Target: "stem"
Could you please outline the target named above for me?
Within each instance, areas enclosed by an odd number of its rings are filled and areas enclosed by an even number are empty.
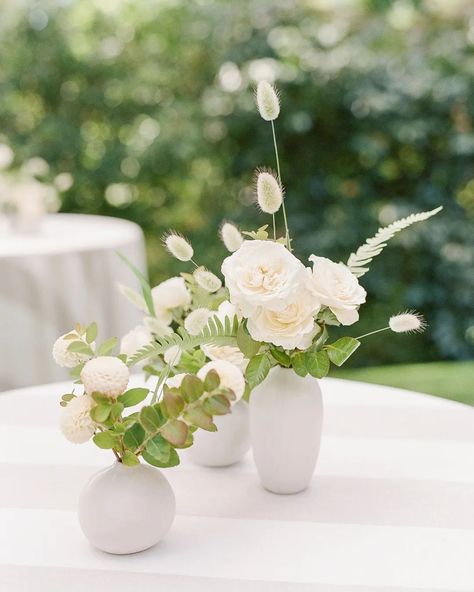
[[[112,448],[112,452],[113,452],[117,460],[117,461],[121,463],[122,461],[121,457],[118,454],[116,450]]]
[[[276,240],[276,229],[275,214],[272,215],[273,221],[273,239]]]
[[[276,137],[275,129],[273,119],[271,122],[273,140],[276,160],[277,167],[278,181],[282,187],[280,166]],[[282,207],[284,219],[286,239],[288,249],[290,252],[292,251],[290,241],[288,226],[286,211],[285,202],[285,198],[283,195]]]
[[[190,259],[191,263],[193,263],[196,268],[197,268],[199,267],[197,263],[192,259]]]
[[[388,330],[390,327],[388,326],[377,330],[375,330],[373,331],[357,337],[355,338],[359,340],[361,339],[374,334]]]

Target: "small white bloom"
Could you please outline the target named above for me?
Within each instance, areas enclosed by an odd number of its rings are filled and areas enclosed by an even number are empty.
[[[149,317],[145,317],[143,320],[144,326],[153,334],[159,337],[164,336],[171,335],[173,332],[169,324],[172,318],[172,315],[166,311],[166,318],[167,322],[164,322],[161,318]],[[169,320],[167,319],[169,315]]]
[[[422,315],[414,311],[406,311],[390,318],[389,322],[389,326],[391,330],[397,333],[410,332],[421,332],[426,328],[426,323]]]
[[[240,312],[247,317],[259,307],[270,308],[274,310],[285,308],[287,302],[301,287],[306,281],[306,270],[303,264],[281,244],[272,241],[252,240],[246,240],[237,251],[225,259],[222,265],[222,272],[225,278],[225,282],[230,294],[230,301],[237,306]]]
[[[253,339],[270,343],[291,350],[296,348],[304,350],[310,346],[314,337],[320,330],[319,326],[314,322],[314,315],[320,310],[320,304],[308,289],[303,287],[300,291],[290,299],[282,310],[274,310],[263,308],[257,309],[255,313],[250,316],[248,322],[248,331]]]
[[[68,348],[74,340],[65,339],[66,334],[57,339],[54,344],[52,354],[55,361],[60,367],[67,368],[72,368],[81,363],[89,360],[92,356],[85,354],[73,352],[69,352]],[[92,350],[95,346],[95,343],[90,344]],[[77,335],[77,340],[81,339],[79,335]],[[75,331],[71,332],[78,334]]]
[[[234,404],[243,397],[245,389],[245,380],[242,371],[236,366],[230,362],[223,360],[217,360],[206,363],[200,370],[197,375],[203,381],[210,370],[215,370],[219,376],[222,387],[230,389],[234,392],[236,399],[232,403]]]
[[[191,296],[182,277],[173,277],[152,288],[152,296],[154,305],[158,316],[158,311],[169,311],[175,308],[181,307],[187,309],[191,302]]]
[[[213,314],[209,309],[205,308],[198,308],[193,311],[185,318],[184,323],[185,328],[188,333],[194,336],[200,334],[206,325],[207,325],[210,318]]]
[[[189,242],[183,237],[175,233],[171,233],[164,238],[164,242],[167,249],[175,258],[181,261],[185,262],[191,260],[194,254],[193,248]]]
[[[213,293],[220,289],[222,285],[221,281],[216,275],[202,267],[198,267],[194,272],[194,277],[197,283],[201,288],[210,293]]]
[[[95,392],[114,398],[125,392],[128,384],[130,375],[128,367],[118,358],[110,356],[101,356],[87,362],[81,372],[81,379],[87,393],[91,394]]]
[[[14,159],[14,154],[12,149],[6,144],[0,144],[0,170],[7,168],[10,166]]]
[[[261,116],[264,120],[269,121],[275,120],[278,116],[280,112],[280,106],[277,93],[274,87],[266,81],[260,81],[257,86],[257,91],[256,96],[258,109]]]
[[[182,356],[182,352],[179,346],[172,346],[166,350],[163,355],[165,363],[174,366],[178,365]]]
[[[78,444],[84,443],[90,439],[94,434],[96,427],[95,423],[90,416],[90,411],[94,403],[91,397],[84,395],[73,399],[68,403],[66,407],[62,408],[60,419],[60,428],[63,434],[70,442]]]
[[[244,240],[242,235],[236,226],[226,221],[222,226],[220,231],[220,235],[223,242],[227,250],[232,253],[239,249],[242,244]]]
[[[326,258],[313,255],[308,259],[313,262],[313,269],[311,277],[310,289],[322,305],[328,306],[342,325],[353,325],[359,318],[358,308],[366,299],[366,292],[359,283],[357,279],[350,271],[348,267],[341,263],[338,264]]]
[[[146,346],[152,341],[153,337],[149,329],[145,326],[139,325],[123,336],[120,343],[120,353],[128,356],[126,357],[132,357],[141,349]]]
[[[167,379],[165,383],[169,388],[178,388],[180,387],[183,380],[186,375],[186,373],[179,373],[174,376]]]
[[[258,173],[257,179],[257,197],[258,203],[262,211],[269,214],[274,214],[280,209],[283,199],[283,194],[282,189],[277,179],[271,174],[265,171]]]

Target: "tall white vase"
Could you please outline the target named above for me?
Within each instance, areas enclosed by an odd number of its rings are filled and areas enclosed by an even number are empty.
[[[309,376],[303,378],[296,375],[292,369],[287,369],[277,366],[271,370],[266,380],[253,390],[250,399],[250,420],[253,454],[261,483],[269,491],[280,494],[290,494],[299,492],[307,488],[313,476],[320,448],[323,414],[322,398],[318,380]]]
[[[194,462],[203,466],[218,467],[228,466],[240,461],[250,449],[249,404],[242,400],[233,405],[231,414],[220,416],[214,416],[213,420],[218,429],[216,433],[203,430],[195,431],[193,445],[186,451],[189,458]]]
[[[84,488],[79,499],[79,521],[84,534],[91,544],[103,551],[115,554],[128,554],[142,551],[158,543],[169,531],[175,516],[175,496],[168,481],[159,470],[151,466],[141,464],[130,468],[118,462],[94,474]]]

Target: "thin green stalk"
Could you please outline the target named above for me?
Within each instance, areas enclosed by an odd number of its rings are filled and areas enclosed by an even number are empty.
[[[271,123],[273,139],[276,160],[277,168],[278,180],[281,186],[282,186],[279,156],[277,145],[275,129],[273,119]],[[283,213],[284,219],[286,239],[288,249],[290,252],[292,251],[290,241],[288,225],[286,212],[285,201],[285,197],[283,197],[282,206]]]
[[[388,326],[365,334],[355,338],[358,340],[380,332],[386,331],[387,330],[391,328]]]
[[[272,215],[273,221],[273,239],[276,240],[276,227],[275,214]]]

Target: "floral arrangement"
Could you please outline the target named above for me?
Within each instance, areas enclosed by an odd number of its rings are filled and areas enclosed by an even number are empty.
[[[118,343],[113,340],[96,347],[97,326],[79,327],[57,340],[53,354],[60,366],[72,367],[72,376],[84,386],[84,395],[63,395],[62,431],[72,442],[84,442],[91,438],[100,448],[111,448],[119,460],[126,464],[137,464],[139,457],[156,466],[172,466],[180,462],[176,449],[192,445],[192,434],[197,429],[216,430],[212,416],[230,412],[233,404],[243,398],[247,401],[252,390],[265,379],[272,367],[279,366],[293,370],[299,376],[326,377],[332,365],[341,366],[370,334],[388,330],[398,333],[423,330],[425,323],[421,315],[410,311],[390,317],[387,326],[359,336],[348,335],[331,342],[331,327],[352,326],[359,320],[359,309],[366,301],[366,291],[358,280],[368,271],[371,261],[380,254],[395,234],[438,213],[442,208],[414,214],[380,229],[342,263],[314,254],[309,257],[311,268],[294,255],[286,211],[274,122],[280,114],[279,98],[273,86],[260,81],[255,95],[260,116],[270,124],[276,159],[276,172],[266,169],[256,171],[256,201],[261,211],[271,216],[271,224],[249,231],[241,231],[230,222],[224,222],[219,235],[230,254],[222,261],[222,278],[195,262],[193,247],[187,239],[173,231],[163,238],[169,253],[192,268],[152,288],[140,271],[127,261],[141,284],[141,294],[124,285],[119,289],[144,315],[143,323],[121,338],[119,355],[109,356]],[[136,388],[128,390],[129,366],[140,366],[147,378],[156,378],[154,389]],[[148,396],[152,400],[138,411],[124,415],[127,408],[144,402]],[[277,216],[281,211],[284,233],[278,233]]]

